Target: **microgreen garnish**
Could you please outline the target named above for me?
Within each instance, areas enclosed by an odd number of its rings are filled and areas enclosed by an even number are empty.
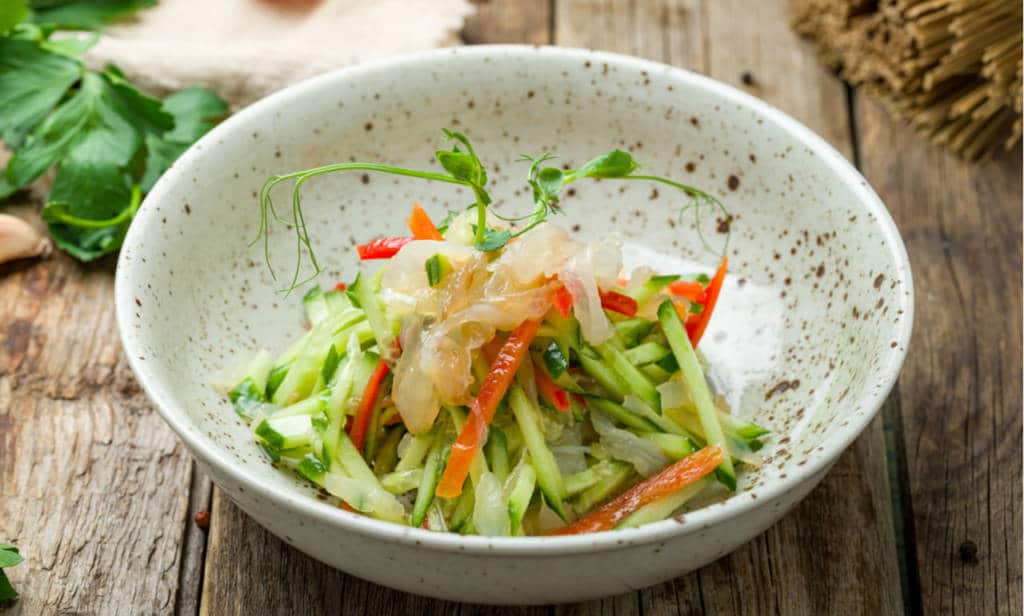
[[[697,232],[706,248],[711,249],[703,235],[700,223],[700,210],[705,206],[719,210],[729,220],[729,215],[723,204],[713,196],[699,189],[660,176],[633,173],[641,167],[629,152],[616,149],[592,159],[577,169],[563,170],[556,167],[541,167],[544,162],[554,159],[553,155],[545,154],[537,158],[524,156],[520,159],[531,162],[527,181],[533,191],[535,210],[527,227],[515,233],[513,237],[520,235],[540,223],[552,212],[556,212],[561,190],[567,185],[582,178],[608,180],[639,180],[657,182],[680,190],[690,197],[691,201],[681,209],[680,216],[694,208]],[[727,233],[723,252],[727,250],[729,237]]]
[[[449,210],[448,211],[444,219],[439,224],[435,225],[438,230],[442,234],[446,232],[451,222],[460,212]],[[475,204],[474,204],[468,207],[475,207]]]
[[[264,183],[259,195],[260,225],[254,243],[263,237],[265,258],[272,277],[276,278],[269,257],[269,227],[272,219],[294,227],[296,235],[296,263],[289,291],[315,278],[321,272],[304,218],[301,201],[301,185],[315,176],[336,172],[362,170],[404,176],[465,186],[473,191],[478,214],[475,240],[478,250],[495,250],[489,247],[486,224],[487,209],[491,202],[491,198],[485,189],[487,178],[486,171],[465,135],[444,129],[446,139],[454,140],[466,147],[465,153],[455,144],[451,150],[438,150],[435,157],[447,173],[442,173],[374,163],[343,163],[323,166],[299,172],[272,176]],[[277,214],[272,198],[272,191],[277,185],[289,181],[294,181],[292,189],[292,220],[284,220]],[[304,250],[308,255],[315,273],[303,280],[299,280]]]
[[[634,173],[641,167],[629,152],[616,149],[591,159],[579,168],[566,170],[543,164],[556,158],[552,153],[536,157],[524,156],[519,159],[531,163],[527,175],[527,183],[531,187],[534,206],[532,213],[517,217],[508,217],[491,210],[491,215],[503,221],[522,224],[510,230],[487,227],[487,217],[492,200],[486,189],[487,172],[467,137],[461,133],[442,128],[445,139],[456,142],[450,150],[439,150],[434,154],[445,173],[374,163],[355,162],[334,164],[268,178],[259,194],[260,220],[258,231],[252,243],[263,240],[265,260],[272,277],[277,279],[269,258],[269,228],[273,221],[293,226],[296,238],[296,262],[290,285],[284,290],[288,292],[315,278],[322,271],[314,252],[311,238],[302,210],[301,187],[307,180],[323,174],[345,171],[370,171],[448,183],[470,188],[476,201],[469,208],[476,208],[476,224],[472,225],[474,233],[474,247],[485,252],[499,250],[512,239],[529,231],[557,212],[561,192],[567,185],[580,179],[652,181],[674,187],[688,195],[692,200],[681,212],[695,208],[698,231],[703,242],[708,247],[700,228],[700,209],[705,206],[716,208],[728,218],[728,212],[715,197],[699,189],[658,176]],[[275,208],[271,193],[277,184],[292,182],[291,220],[281,218]],[[304,254],[307,254],[314,271],[308,278],[300,280]],[[438,228],[444,232],[455,213],[451,211]]]
[[[475,247],[480,250],[486,252],[490,252],[502,248],[513,237],[513,233],[507,230],[500,230],[489,228],[484,228],[483,234],[483,238],[476,240]],[[471,225],[478,238],[480,235],[478,225]]]

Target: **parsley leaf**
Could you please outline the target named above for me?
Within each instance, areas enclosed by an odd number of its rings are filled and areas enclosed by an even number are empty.
[[[9,0],[0,4],[0,34],[5,34],[29,16],[29,10],[24,0]]]
[[[142,189],[148,191],[160,176],[190,145],[201,137],[213,127],[218,119],[228,113],[227,105],[212,91],[197,87],[191,87],[172,94],[163,101],[163,109],[172,115],[174,122],[174,129],[161,136],[147,135],[145,139],[147,154],[145,169],[141,182]]]
[[[42,120],[81,76],[83,70],[80,63],[65,56],[41,49],[34,41],[22,40],[0,37],[0,136],[9,148],[16,149],[21,145],[25,134]],[[0,191],[0,197],[6,195]]]
[[[58,165],[53,187],[43,215],[58,246],[79,260],[88,261],[118,250],[138,202],[132,198],[132,185],[128,171],[139,154],[145,136],[164,134],[174,127],[174,119],[162,109],[160,101],[144,96],[126,82],[115,68],[102,73],[84,72],[77,90],[29,133],[10,161],[7,170],[8,183],[15,187],[25,186],[51,167]]]
[[[2,569],[15,566],[22,562],[23,558],[20,554],[17,548],[11,545],[0,543],[0,601],[3,601],[16,598],[18,595],[7,578]]]
[[[20,554],[17,548],[11,545],[0,543],[0,568],[7,568],[12,567],[22,562],[23,558]]]
[[[142,94],[113,65],[100,72],[85,69],[78,57],[98,40],[98,35],[50,41],[49,36],[56,29],[94,29],[156,3],[151,0],[0,0],[0,139],[14,152],[5,169],[0,169],[0,200],[25,186],[55,166],[53,189],[41,214],[58,246],[79,260],[88,261],[117,251],[140,204],[141,196],[189,145],[209,130],[228,111],[225,103],[211,91],[191,87],[161,101]]]
[[[30,21],[45,27],[56,29],[96,30],[101,28],[108,23],[128,16],[142,9],[156,6],[156,0],[33,0],[29,3],[32,10]]]
[[[130,187],[125,172],[117,166],[107,163],[97,163],[69,158],[58,167],[51,193],[41,215],[58,247],[80,260],[87,262],[116,251],[120,246],[132,218],[137,210],[141,195]]]
[[[129,85],[115,73],[109,71],[102,74],[87,72],[83,75],[79,89],[33,130],[8,164],[8,177],[17,187],[25,186],[65,157],[93,166],[111,165],[121,168],[126,167],[142,146],[142,133],[162,133],[173,128],[173,118],[161,110],[159,101],[143,95]]]
[[[63,38],[56,40],[47,40],[40,42],[40,47],[49,51],[75,59],[79,57],[91,48],[96,45],[100,38],[99,34],[93,33],[86,36],[80,36]]]

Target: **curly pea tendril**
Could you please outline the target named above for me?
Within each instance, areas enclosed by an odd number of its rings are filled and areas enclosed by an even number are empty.
[[[513,231],[487,228],[487,216],[492,200],[486,189],[487,172],[467,137],[461,133],[443,129],[444,139],[456,142],[450,150],[439,150],[434,154],[445,173],[374,163],[357,162],[333,164],[267,178],[259,193],[260,222],[257,234],[250,246],[263,239],[265,261],[273,279],[278,280],[270,260],[269,237],[272,220],[290,227],[295,231],[296,262],[289,286],[283,290],[287,293],[315,279],[322,271],[316,256],[302,207],[301,188],[307,180],[324,174],[348,171],[370,171],[459,185],[472,190],[475,200],[468,208],[476,208],[477,222],[474,226],[474,244],[477,249],[488,252],[500,249],[510,240],[529,231],[557,212],[560,193],[568,185],[580,179],[648,181],[663,184],[682,191],[690,200],[680,211],[680,221],[690,211],[694,212],[695,226],[702,243],[706,249],[713,251],[702,231],[700,210],[709,209],[722,213],[726,222],[731,220],[729,213],[717,198],[697,188],[659,176],[637,173],[642,167],[627,151],[615,149],[591,159],[579,168],[566,170],[543,164],[558,157],[553,154],[545,153],[538,157],[524,155],[518,160],[530,163],[526,181],[532,191],[533,211],[521,217],[506,217],[492,210],[491,214],[503,221],[523,225]],[[271,192],[278,184],[292,181],[291,220],[282,218],[275,207]],[[300,279],[304,253],[308,256],[314,271],[308,278]],[[730,234],[727,230],[722,253],[727,251]]]

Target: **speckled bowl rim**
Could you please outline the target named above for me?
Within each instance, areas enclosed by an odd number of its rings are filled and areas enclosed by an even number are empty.
[[[665,64],[607,52],[545,46],[497,45],[448,48],[373,61],[327,73],[278,91],[228,118],[182,155],[149,194],[127,233],[116,271],[115,302],[118,327],[126,357],[140,385],[165,420],[195,455],[219,474],[297,515],[314,517],[337,528],[387,542],[412,545],[435,551],[498,555],[562,555],[614,550],[630,545],[654,543],[726,522],[752,509],[770,506],[775,498],[826,471],[871,422],[898,378],[911,337],[914,304],[912,276],[906,249],[888,210],[863,177],[841,154],[811,130],[769,104],[719,81]],[[745,491],[719,503],[686,514],[684,524],[671,519],[632,529],[575,536],[495,538],[441,533],[380,521],[334,507],[302,494],[268,487],[232,460],[226,452],[196,428],[181,404],[150,378],[138,360],[142,341],[130,325],[135,294],[134,261],[124,255],[136,252],[157,221],[154,204],[165,198],[177,183],[188,181],[187,165],[200,149],[216,149],[218,143],[247,121],[272,114],[326,83],[341,83],[385,74],[395,69],[437,65],[454,56],[498,60],[506,56],[604,62],[628,71],[655,73],[749,109],[765,121],[778,126],[814,152],[873,216],[907,292],[899,295],[898,303],[905,316],[895,328],[899,352],[888,353],[874,372],[883,389],[862,388],[863,395],[848,406],[868,411],[854,415],[845,426],[838,426],[807,458],[807,463],[791,470],[785,478],[773,478],[753,494]],[[492,70],[500,70],[500,64],[492,63]]]

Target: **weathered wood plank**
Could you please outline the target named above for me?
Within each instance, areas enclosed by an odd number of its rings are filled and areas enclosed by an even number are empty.
[[[462,34],[463,40],[468,44],[521,43],[539,45],[551,43],[550,23],[551,19],[551,0],[475,0],[476,13],[467,19]]]
[[[201,527],[195,522],[197,514],[204,511],[208,516],[212,501],[213,484],[208,476],[193,465],[189,493],[189,504],[186,516],[184,539],[181,550],[182,558],[179,576],[179,585],[175,608],[175,613],[179,616],[192,616],[198,613],[201,601],[202,583],[206,552],[207,529]]]
[[[256,524],[215,489],[213,497],[200,614],[302,614],[323,612],[329,607],[332,612],[342,605],[355,605],[356,593],[350,591],[350,577],[323,565],[291,548]]]
[[[895,613],[902,608],[882,426],[880,418],[839,462],[821,486],[791,514],[757,540],[699,572],[640,593],[643,614],[702,613]],[[853,152],[845,87],[820,66],[812,51],[789,30],[782,0],[752,3],[739,0],[641,0],[630,2],[600,2],[592,0],[558,0],[556,4],[556,43],[618,51],[670,62],[740,86],[794,115],[850,157]],[[601,613],[606,605],[594,603],[586,613]]]
[[[352,577],[326,566],[294,549],[266,531],[233,504],[218,489],[214,493],[201,610],[201,615],[298,614],[331,613],[361,615],[365,614],[402,616],[407,615],[503,614],[527,616],[546,614],[546,608],[495,608],[467,605],[435,600],[393,590]]]
[[[82,267],[59,253],[48,261],[7,265],[0,272],[0,485],[0,538],[18,545],[27,561],[8,572],[21,595],[11,613],[135,614],[144,606],[156,613],[172,613],[178,591],[182,541],[189,498],[190,457],[148,403],[122,356],[113,317],[113,261]]]
[[[1021,149],[994,160],[969,165],[925,144],[910,131],[891,120],[879,104],[859,99],[856,106],[865,174],[887,204],[901,230],[911,258],[917,292],[916,325],[899,391],[906,485],[901,485],[911,563],[918,566],[911,576],[916,605],[922,613],[1019,614],[1021,610],[1021,412]]]

